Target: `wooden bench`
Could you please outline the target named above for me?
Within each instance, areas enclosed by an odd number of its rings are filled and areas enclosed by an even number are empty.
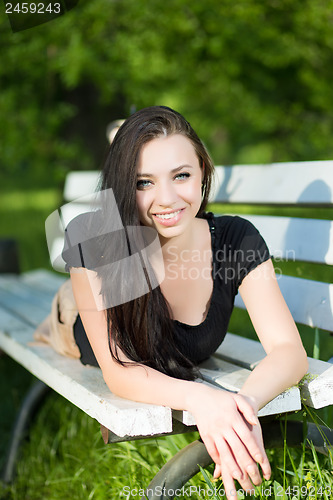
[[[79,360],[69,359],[56,353],[49,346],[33,341],[33,331],[49,312],[53,295],[66,276],[39,269],[19,275],[0,275],[0,348],[37,377],[39,381],[28,394],[14,428],[3,479],[8,482],[13,478],[15,462],[23,431],[28,424],[31,413],[50,387],[98,421],[101,425],[103,439],[107,443],[196,430],[194,418],[187,412],[174,411],[167,407],[131,402],[115,396],[108,389],[98,368],[83,366]],[[332,208],[333,178],[333,162],[308,162],[252,166],[217,167],[217,180],[211,202],[227,204],[244,204]],[[289,217],[243,216],[252,220],[265,238],[272,254],[277,258],[292,258],[296,260],[323,263],[329,266],[333,264],[332,221]],[[333,366],[326,362],[310,358],[309,374],[299,386],[290,388],[260,410],[266,446],[275,446],[282,442],[279,423],[274,416],[300,410],[302,402],[314,408],[320,408],[333,404]],[[239,389],[250,372],[265,355],[260,343],[233,333],[229,334],[214,356],[200,367],[205,383],[211,383],[232,391]],[[281,289],[296,321],[316,328],[333,331],[332,298],[332,284],[279,275]],[[149,487],[152,492],[156,486],[167,485],[174,490],[182,485],[198,471],[198,464],[206,467],[211,461],[202,443],[197,441],[177,454],[155,477]],[[99,176],[96,172],[75,172],[67,176],[64,194],[67,212],[78,213],[84,206],[84,200],[75,201],[78,197],[93,192]],[[326,428],[327,442],[313,424],[308,424],[307,435],[303,437],[303,422],[290,422],[288,444],[301,444],[306,437],[313,440],[317,449],[325,453],[329,444],[333,442],[333,431]],[[55,242],[55,247],[50,247],[51,259],[60,254]],[[244,307],[238,294],[235,307]],[[148,498],[165,498],[151,493]]]

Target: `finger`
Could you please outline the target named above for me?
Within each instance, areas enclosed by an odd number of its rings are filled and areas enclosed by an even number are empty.
[[[242,481],[246,480],[246,477],[249,476],[253,483],[257,485],[261,483],[261,478],[258,467],[255,461],[248,451],[246,446],[244,444],[235,433],[234,433],[229,436],[226,436],[226,439],[236,462],[241,469],[242,474],[240,478],[236,477],[232,472],[233,477],[239,481],[242,485]],[[247,483],[252,486],[251,482]],[[228,471],[231,471],[230,467]]]
[[[248,475],[243,472],[243,478],[239,483],[243,491],[247,493],[245,494],[253,494],[255,493],[255,489],[253,484],[250,479]]]
[[[253,463],[253,464],[247,466],[246,471],[253,484],[257,486],[261,484],[262,481],[259,470],[257,465]],[[250,489],[252,486],[251,484]]]
[[[201,435],[201,438],[206,448],[208,453],[212,459],[216,464],[220,463],[220,456],[218,451],[213,440],[213,439],[208,436],[205,436]]]
[[[226,467],[222,467],[221,476],[223,482],[224,488],[225,493],[227,500],[233,500],[237,499],[237,492],[236,490],[234,481],[230,473]]]
[[[264,456],[262,461],[260,463],[259,461],[263,474],[264,478],[267,480],[269,480],[271,476],[271,467],[268,459],[265,452],[265,456]]]
[[[242,397],[235,397],[234,399],[237,405],[238,409],[242,414],[247,421],[252,425],[258,425],[259,421],[257,416],[252,406]]]
[[[221,468],[220,464],[216,464],[215,467],[213,477],[214,479],[218,479],[221,475]]]
[[[240,465],[238,461],[235,457],[233,452],[233,448],[229,446],[228,442],[221,438],[217,438],[215,444],[219,454],[219,463],[225,468],[229,471],[233,478],[238,480],[242,479],[243,473]]]
[[[233,428],[236,433],[248,451],[251,457],[257,462],[261,464],[266,460],[268,461],[266,453],[264,447],[262,436],[259,427],[259,433],[257,427],[256,432],[252,431],[249,424],[243,419],[240,423],[238,419],[236,419]]]

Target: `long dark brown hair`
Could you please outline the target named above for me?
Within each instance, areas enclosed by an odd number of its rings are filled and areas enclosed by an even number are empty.
[[[212,161],[203,144],[191,126],[180,113],[163,106],[155,106],[143,109],[130,116],[119,129],[110,148],[102,171],[101,190],[112,189],[124,228],[131,226],[140,226],[139,216],[136,202],[137,172],[139,157],[142,147],[150,141],[161,136],[168,136],[179,133],[191,141],[203,171],[202,202],[197,215],[201,215],[207,205],[214,169]],[[174,339],[172,320],[167,302],[158,285],[142,296],[128,302],[107,309],[107,320],[110,350],[113,358],[118,362],[124,365],[119,356],[119,349],[132,361],[147,365],[173,377],[191,380],[195,377],[195,366],[178,349]],[[106,295],[108,289],[105,275],[102,281],[102,294]]]

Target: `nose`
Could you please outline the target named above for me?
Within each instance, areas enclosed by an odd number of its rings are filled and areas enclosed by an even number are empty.
[[[165,208],[171,208],[179,199],[179,197],[176,189],[172,182],[173,181],[167,181],[158,184],[156,191],[155,204]]]

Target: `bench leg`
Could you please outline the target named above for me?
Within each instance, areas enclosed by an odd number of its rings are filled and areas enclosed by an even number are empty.
[[[46,384],[38,380],[29,390],[22,403],[13,427],[5,463],[1,476],[2,481],[5,483],[11,483],[15,474],[15,467],[21,443],[27,435],[33,416],[50,389]]]
[[[325,455],[328,455],[328,450],[333,451],[333,429],[328,428],[323,426],[318,426],[313,423],[308,423],[307,438],[310,441],[312,441],[316,451]]]
[[[160,471],[155,476],[146,490],[146,494],[141,500],[149,499],[150,500],[165,500],[174,498],[177,494],[176,490],[181,488],[192,477],[200,471],[198,464],[205,468],[213,462],[208,453],[204,444],[199,440],[197,440],[187,446],[180,451],[162,467]]]
[[[179,496],[181,488],[195,475],[200,471],[198,463],[204,468],[211,464],[212,460],[207,451],[202,441],[198,440],[188,445],[175,455],[170,461],[166,463],[156,475],[146,489],[146,494],[140,500],[166,500]],[[287,434],[286,438],[288,447],[301,447],[306,437],[306,446],[310,447],[308,440],[312,442],[317,452],[327,455],[329,443],[333,444],[333,430],[321,426],[317,426],[313,423],[308,423],[304,430],[303,422],[297,421],[288,421],[287,426]],[[262,422],[262,427],[265,445],[266,448],[276,448],[283,447],[284,443],[283,432],[280,421],[275,420]],[[326,436],[327,440],[323,438],[323,434]],[[303,434],[305,429],[306,435]]]

